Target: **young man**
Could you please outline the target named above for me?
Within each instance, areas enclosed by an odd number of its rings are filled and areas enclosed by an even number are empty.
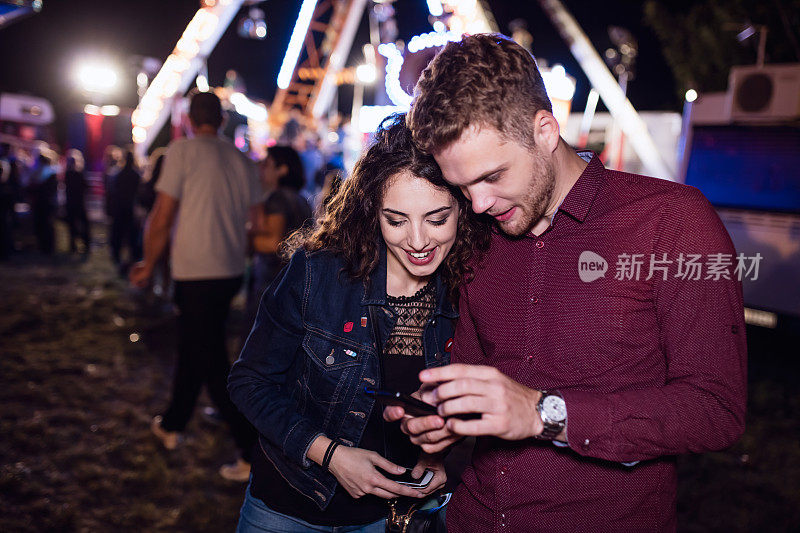
[[[498,224],[489,253],[475,265],[474,279],[461,290],[460,313],[450,366],[422,371],[423,399],[438,406],[441,417],[404,418],[403,429],[428,452],[441,451],[466,434],[478,437],[473,458],[447,511],[448,531],[667,531],[675,529],[676,454],[723,449],[743,433],[746,392],[746,356],[741,289],[731,264],[737,259],[731,242],[715,211],[696,189],[663,180],[607,170],[593,153],[576,153],[562,140],[537,66],[528,52],[500,35],[475,35],[447,45],[422,74],[408,120],[416,142],[435,157],[448,181],[460,187],[476,212],[491,215]],[[383,416],[394,421],[404,416],[401,408],[387,408]],[[458,413],[481,413],[479,421],[445,417]]]
[[[217,135],[223,120],[220,101],[214,93],[197,93],[191,99],[189,115],[195,137],[188,139],[179,139],[170,144],[156,188],[158,192],[154,206],[146,222],[144,237],[144,259],[132,268],[129,276],[133,284],[142,288],[150,282],[155,266],[166,251],[174,224],[171,242],[171,268],[175,286],[175,301],[178,308],[178,359],[170,405],[163,415],[154,418],[151,429],[167,449],[174,449],[178,444],[180,434],[192,416],[200,391],[205,383],[210,397],[229,426],[242,456],[235,464],[223,466],[219,471],[224,478],[243,482],[249,480],[251,452],[256,438],[255,430],[231,402],[227,389],[230,364],[226,351],[226,324],[231,301],[241,286],[245,265],[246,227],[250,207],[261,200],[260,185],[253,164],[229,142]]]

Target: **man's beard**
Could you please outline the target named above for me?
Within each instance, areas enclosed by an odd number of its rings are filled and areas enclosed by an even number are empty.
[[[547,208],[552,198],[555,188],[555,171],[551,162],[546,160],[535,147],[532,151],[534,157],[529,186],[520,207],[521,218],[513,222],[513,226],[500,225],[501,230],[506,234],[517,237],[529,233],[539,220],[545,216]]]

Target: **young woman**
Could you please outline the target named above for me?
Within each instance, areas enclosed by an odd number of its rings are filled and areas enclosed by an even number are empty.
[[[260,432],[260,447],[254,457],[252,476],[241,513],[238,531],[344,531],[383,532],[388,509],[387,499],[401,496],[422,498],[444,485],[445,475],[439,458],[421,454],[395,426],[382,421],[382,407],[364,392],[365,385],[411,393],[419,389],[418,372],[426,367],[447,364],[456,315],[452,301],[470,257],[488,247],[489,229],[473,218],[461,195],[447,186],[433,158],[416,151],[401,115],[382,129],[330,203],[318,228],[294,234],[290,239],[291,262],[265,292],[252,332],[228,379],[232,400]],[[386,477],[404,472],[408,467],[416,478],[427,468],[436,473],[425,489],[411,489]]]
[[[305,182],[304,171],[299,154],[290,146],[275,145],[269,148],[265,157],[259,166],[260,177],[265,190],[270,191],[264,201],[255,212],[250,232],[251,246],[253,251],[252,276],[247,297],[247,315],[250,324],[254,321],[261,295],[285,264],[279,254],[280,243],[290,234],[311,222],[312,216],[312,209],[300,192]]]

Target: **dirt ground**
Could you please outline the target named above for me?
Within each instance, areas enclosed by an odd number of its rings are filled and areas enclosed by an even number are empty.
[[[174,359],[174,315],[170,306],[153,298],[145,299],[119,278],[104,249],[96,249],[86,262],[62,254],[48,260],[28,251],[17,255],[10,263],[0,263],[0,435],[0,531],[234,531],[246,485],[224,481],[216,472],[219,466],[236,458],[235,448],[224,429],[195,416],[187,429],[187,440],[176,451],[166,452],[149,432],[150,419],[167,405]],[[97,226],[95,240],[103,241],[102,226]],[[242,313],[234,313],[233,325]],[[204,394],[200,404],[209,405]]]
[[[174,531],[221,532],[234,530],[245,485],[224,481],[217,473],[218,466],[235,458],[235,448],[223,429],[196,415],[187,430],[187,441],[173,453],[163,450],[149,432],[149,421],[167,402],[174,356],[174,316],[169,305],[131,290],[117,275],[102,244],[103,228],[98,225],[95,238],[100,244],[85,262],[63,253],[46,259],[26,250],[0,265],[0,520],[0,531]],[[747,434],[730,451],[680,458],[679,531],[797,531],[800,527],[800,405],[796,337],[750,330],[750,403]],[[231,352],[235,352],[241,320],[240,307],[232,315]]]

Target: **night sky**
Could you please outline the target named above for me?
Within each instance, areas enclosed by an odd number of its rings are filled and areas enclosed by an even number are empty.
[[[43,11],[0,30],[0,49],[2,53],[0,91],[22,93],[48,98],[54,104],[58,118],[55,131],[60,139],[64,134],[64,120],[67,113],[81,108],[89,100],[77,89],[74,79],[75,65],[84,57],[102,56],[111,58],[121,71],[119,89],[105,103],[134,107],[136,103],[135,68],[136,56],[150,56],[165,60],[199,5],[198,0],[44,0]],[[566,0],[566,4],[601,54],[611,45],[606,28],[612,24],[628,28],[639,39],[639,55],[636,66],[637,78],[629,84],[629,98],[638,110],[679,110],[681,105],[672,75],[661,54],[659,45],[652,32],[642,21],[641,2],[630,0],[600,2],[589,0]],[[270,101],[275,91],[275,80],[302,0],[268,0],[260,5],[267,15],[268,35],[264,41],[241,39],[232,24],[208,60],[211,85],[221,84],[228,69],[235,69],[244,78],[249,96]],[[582,110],[589,87],[588,81],[551,23],[534,0],[488,0],[501,32],[510,33],[508,23],[517,17],[526,20],[534,39],[533,48],[536,57],[563,64],[568,72],[578,80],[573,109]],[[430,31],[425,0],[396,0],[395,5],[401,39],[409,40],[415,34]],[[367,25],[365,16],[353,46],[367,42]],[[345,88],[342,92],[342,102],[351,98]]]

